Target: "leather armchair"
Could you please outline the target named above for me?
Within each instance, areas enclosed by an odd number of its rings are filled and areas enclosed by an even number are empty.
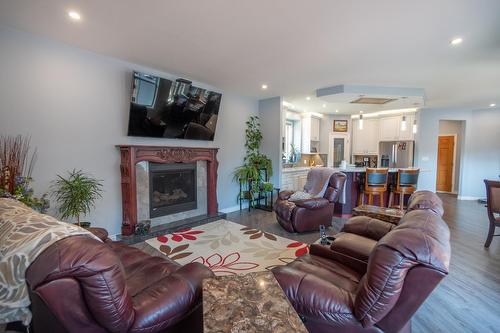
[[[339,172],[335,172],[330,178],[327,188],[323,197],[294,201],[289,201],[290,196],[295,192],[291,191],[283,191],[278,194],[278,198],[274,207],[278,223],[286,230],[290,232],[302,232],[318,230],[321,224],[328,226],[330,225],[333,217],[334,205],[338,200],[343,190],[346,179],[346,174]]]
[[[299,315],[304,319],[306,327],[312,332],[410,332],[412,316],[444,277],[448,274],[450,255],[449,229],[439,214],[439,202],[434,201],[432,206],[411,210],[402,218],[400,223],[383,234],[389,227],[366,219],[366,228],[360,228],[361,223],[359,219],[348,228],[361,234],[345,233],[366,239],[367,243],[357,242],[352,239],[352,251],[364,247],[369,254],[366,260],[347,255],[340,255],[334,249],[335,239],[331,248],[317,244],[311,245],[309,254],[300,257],[285,266],[276,267],[272,270],[276,278]],[[348,249],[348,243],[345,238],[344,245]]]
[[[202,278],[212,277],[213,273],[203,265],[194,263],[183,266],[165,257],[151,256],[133,247],[109,240],[105,229],[91,229],[103,242],[83,236],[68,237],[53,244],[40,254],[28,269],[26,275],[29,288],[33,317],[32,324],[34,332],[161,332],[201,331],[201,320],[200,299]]]

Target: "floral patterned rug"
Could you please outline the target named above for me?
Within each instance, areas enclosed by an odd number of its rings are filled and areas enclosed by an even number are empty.
[[[256,229],[225,220],[219,220],[201,226],[184,230],[147,240],[146,242],[170,258],[183,265],[192,262],[199,262],[210,268],[217,275],[233,275],[251,272],[267,270],[279,265],[283,265],[308,252],[308,244],[295,241]]]

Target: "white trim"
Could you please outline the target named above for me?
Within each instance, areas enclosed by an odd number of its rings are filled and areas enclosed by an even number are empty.
[[[450,136],[454,137],[454,145],[453,156],[452,177],[452,181],[451,192],[449,192],[441,191],[444,193],[457,193],[456,189],[455,188],[455,177],[457,160],[457,156],[456,152],[457,146],[457,134],[438,134],[438,154],[439,152],[439,137],[446,136]],[[437,180],[438,165],[437,164],[436,166],[436,182]],[[437,159],[436,163],[436,165],[438,161]],[[437,188],[437,183],[436,186]]]
[[[239,204],[234,206],[229,207],[222,209],[218,210],[223,213],[230,213],[236,211],[238,211],[240,208]],[[242,204],[242,209],[244,209],[248,208],[248,202],[246,202]]]
[[[459,200],[474,200],[485,199],[481,197],[469,196],[460,196],[460,195],[456,198]]]

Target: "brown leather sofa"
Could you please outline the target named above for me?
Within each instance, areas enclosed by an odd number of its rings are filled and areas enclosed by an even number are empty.
[[[334,210],[334,204],[338,201],[339,197],[343,190],[346,179],[346,174],[339,172],[334,172],[330,178],[328,186],[323,197],[294,201],[288,200],[295,191],[281,191],[278,195],[274,210],[275,210],[277,220],[284,229],[290,232],[295,232],[318,231],[320,225],[331,226]]]
[[[442,207],[439,198],[430,192],[416,192],[410,199],[409,209],[397,227],[385,222],[363,217],[351,219],[346,225],[342,234],[361,237],[339,238],[334,241],[331,247],[314,244],[310,246],[310,254],[302,256],[285,266],[273,268],[273,273],[289,299],[311,332],[411,332],[411,317],[439,283],[448,273],[450,257],[449,229],[441,217]],[[336,242],[340,239],[342,243],[342,248],[351,251],[342,253],[336,251]],[[366,259],[357,254],[366,252]]]
[[[197,262],[182,266],[168,258],[151,256],[133,247],[109,240],[104,229],[90,230],[105,242],[103,243],[85,236],[74,236],[63,239],[48,247],[29,267],[26,274],[31,302],[31,308],[33,315],[32,326],[34,333],[85,332],[138,332],[142,333],[163,332],[201,332],[201,282],[203,278],[213,277],[213,272]]]

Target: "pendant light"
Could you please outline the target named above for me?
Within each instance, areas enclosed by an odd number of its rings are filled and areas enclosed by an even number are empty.
[[[363,114],[360,114],[359,119],[359,124],[358,122],[359,126],[359,129],[362,130],[363,130]]]
[[[407,124],[406,117],[404,114],[402,117],[401,125],[401,129],[402,131],[406,131],[407,129]]]
[[[413,134],[416,134],[417,132],[417,121],[415,118],[413,121],[413,125],[412,130]]]

